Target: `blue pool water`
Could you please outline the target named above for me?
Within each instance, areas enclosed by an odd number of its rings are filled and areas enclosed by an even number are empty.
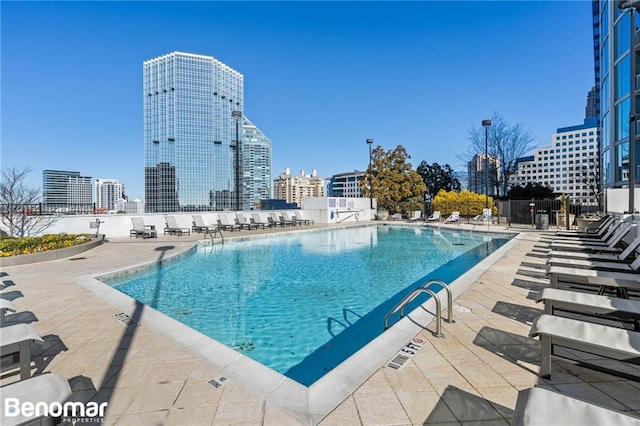
[[[383,317],[406,294],[430,278],[451,282],[508,240],[503,237],[445,231],[437,232],[424,228],[379,225],[254,237],[211,247],[201,247],[194,253],[177,262],[167,264],[132,277],[108,282],[118,290],[140,301],[281,373],[308,386],[383,332]],[[427,298],[418,298],[407,312]]]

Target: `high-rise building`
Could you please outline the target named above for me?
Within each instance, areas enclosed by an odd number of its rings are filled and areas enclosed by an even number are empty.
[[[492,196],[496,194],[497,184],[499,177],[499,160],[493,156],[482,153],[474,155],[471,161],[468,162],[467,166],[468,170],[467,174],[468,178],[468,190],[480,194],[486,194],[488,189],[488,195]]]
[[[248,118],[244,117],[242,128],[243,192],[243,209],[252,208],[260,206],[260,200],[271,198],[272,190],[271,180],[272,156],[272,151],[271,142]]]
[[[119,183],[117,179],[109,179],[97,178],[95,181],[95,192],[96,208],[105,211],[114,211],[119,210],[118,206],[123,202],[126,201],[125,184]]]
[[[255,198],[264,194],[265,174],[270,174],[271,154],[270,142],[246,117],[238,130],[239,148],[236,142],[236,120],[231,112],[244,110],[244,90],[242,74],[212,57],[178,52],[174,52],[143,62],[145,197],[145,211],[150,212],[203,211],[218,210],[247,210]],[[242,141],[248,137],[252,139],[245,145]],[[239,165],[236,177],[236,160]]]
[[[362,198],[364,196],[362,190],[361,183],[366,177],[366,171],[354,171],[333,175],[330,179],[327,194],[330,197]]]
[[[91,177],[81,176],[79,172],[71,171],[49,170],[43,170],[43,204],[48,207],[65,208],[75,208],[81,206],[89,206],[93,203],[92,194]]]
[[[587,97],[587,101],[585,109],[585,119],[597,119],[597,113],[596,92],[595,87],[593,87],[588,93]]]
[[[320,197],[324,196],[324,179],[317,176],[317,173],[314,169],[311,174],[306,174],[302,170],[298,176],[291,174],[290,169],[287,167],[284,172],[279,175],[274,181],[274,197],[277,199],[283,199],[288,203],[295,203],[302,208],[302,197]]]
[[[631,36],[630,13],[618,7],[622,2],[605,0],[593,0],[592,7],[594,17],[593,22],[596,79],[597,99],[600,124],[600,133],[599,137],[601,174],[604,187],[608,188],[629,187],[629,130],[631,97],[630,93],[631,81],[631,51],[636,55],[636,64],[640,65],[638,54],[640,39],[636,28],[633,48],[631,48]],[[636,119],[635,146],[635,179],[637,188],[640,175],[640,146],[637,138],[639,133]],[[638,105],[638,91],[633,100]],[[640,21],[636,12],[636,27]],[[637,84],[636,91],[640,88]]]
[[[582,203],[597,203],[598,191],[598,155],[596,118],[585,119],[582,125],[559,128],[552,138],[552,146],[535,149],[533,157],[520,159],[517,163],[517,172],[512,176],[512,184],[523,186],[529,183],[533,184],[537,183],[552,188],[555,193],[564,193],[574,201],[578,201]]]

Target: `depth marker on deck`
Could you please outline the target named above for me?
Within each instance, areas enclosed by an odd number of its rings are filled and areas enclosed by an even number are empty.
[[[422,348],[426,341],[423,338],[415,337],[408,343],[397,352],[395,356],[386,364],[386,368],[387,367],[400,371],[408,362],[412,357],[416,355],[418,351]]]

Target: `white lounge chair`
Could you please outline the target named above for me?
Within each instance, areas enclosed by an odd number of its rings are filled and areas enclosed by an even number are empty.
[[[4,402],[9,398],[13,398],[17,400],[22,404],[29,402],[34,406],[39,403],[43,403],[48,407],[55,403],[62,405],[71,400],[72,396],[71,388],[68,382],[63,376],[56,374],[45,374],[23,380],[1,387],[0,390]],[[0,423],[4,426],[31,425],[43,425],[56,424],[54,416],[44,416],[44,410],[40,409],[38,411],[39,415],[26,415],[22,411],[17,415],[8,415],[4,406],[0,412]]]
[[[623,250],[617,246],[623,238],[625,238],[632,228],[632,224],[625,224],[620,228],[606,241],[596,241],[592,243],[582,242],[568,243],[570,242],[553,242],[548,245],[551,250],[576,251],[608,252],[619,253]]]
[[[235,215],[237,224],[239,224],[241,228],[245,228],[249,230],[256,229],[258,229],[258,225],[255,224],[250,221],[243,213],[237,212]]]
[[[445,219],[444,224],[449,223],[459,223],[460,213],[459,211],[455,211],[453,212],[452,212],[450,216],[449,216]]]
[[[610,253],[595,253],[575,251],[559,251],[553,250],[548,253],[549,257],[557,258],[600,261],[628,262],[630,255],[635,252],[640,245],[640,236],[637,236],[620,254]]]
[[[562,237],[566,236],[571,237],[586,237],[601,238],[604,234],[611,226],[615,225],[616,220],[613,216],[609,216],[598,226],[598,228],[594,229],[589,232],[569,231],[562,230],[556,231],[553,235],[558,237]]]
[[[420,220],[422,215],[422,211],[420,210],[415,210],[413,216],[408,219],[410,221],[416,221]]]
[[[273,226],[270,222],[264,222],[258,213],[252,213],[251,216],[251,223],[255,224],[255,225],[264,229],[269,226],[269,228]]]
[[[519,391],[511,426],[518,426],[579,425],[605,425],[628,426],[640,426],[640,419],[626,415],[622,413],[577,399],[543,388],[535,387]]]
[[[294,219],[299,223],[301,223],[307,225],[312,225],[316,222],[312,219],[304,219],[299,211],[295,211],[294,214]]]
[[[144,221],[142,217],[131,217],[131,222],[132,220],[133,227],[130,231],[130,237],[135,236],[136,238],[141,237],[144,239],[147,238],[153,238],[157,237],[157,230],[155,229],[155,225],[145,225]]]
[[[617,293],[622,297],[628,298],[628,290],[632,290],[636,291],[640,290],[640,274],[636,273],[603,271],[555,266],[550,266],[548,272],[550,276],[550,284],[551,288],[558,288],[562,285],[574,288],[583,288],[597,291],[599,294],[603,294],[608,287],[616,289]]]
[[[11,312],[12,313],[17,312],[11,303],[11,302],[5,299],[0,299],[0,327],[4,327],[5,323],[5,319],[7,312]]]
[[[201,215],[192,215],[193,220],[192,223],[192,231],[200,233],[210,233],[214,232],[218,230],[218,225],[206,225]]]
[[[176,216],[165,216],[165,221],[166,225],[164,229],[164,234],[177,235],[181,236],[185,233],[190,236],[190,229],[185,227],[180,227],[177,222]]]
[[[629,228],[631,224],[627,222],[620,222],[609,228],[601,237],[592,238],[594,237],[578,237],[580,236],[571,237],[567,236],[563,237],[555,237],[547,241],[550,242],[568,243],[583,244],[605,244],[621,232],[623,232]]]
[[[550,257],[547,261],[548,266],[573,267],[583,269],[589,269],[607,271],[639,273],[640,265],[640,257],[638,257],[630,264],[617,261],[598,261],[588,260],[570,259]]]
[[[555,346],[572,349],[610,359],[637,364],[640,357],[640,332],[633,331],[572,319],[552,315],[544,314],[535,319],[529,333],[530,337],[540,336],[541,344],[541,354],[540,377],[549,379],[551,375],[551,364],[552,358],[566,358],[561,351],[554,350]],[[608,372],[619,375],[625,375],[625,373],[611,368]],[[586,359],[582,359],[580,364],[588,367],[593,365]],[[599,369],[604,369],[604,366],[593,366]]]
[[[2,357],[13,354],[17,354],[18,361],[17,362],[20,369],[20,375],[22,380],[28,379],[31,375],[31,347],[32,343],[44,343],[44,341],[31,324],[17,324],[2,328],[2,340],[0,346],[0,355]],[[9,364],[2,369],[16,368],[16,364]]]
[[[285,223],[285,225],[289,225],[294,226],[300,223],[294,218],[290,217],[288,213],[286,212],[282,212],[280,217]]]
[[[218,221],[219,227],[220,227],[224,230],[234,231],[238,230],[238,231],[242,229],[241,225],[231,221],[225,214],[219,214],[218,217]]]
[[[440,221],[441,219],[441,212],[436,210],[426,219],[427,222]]]

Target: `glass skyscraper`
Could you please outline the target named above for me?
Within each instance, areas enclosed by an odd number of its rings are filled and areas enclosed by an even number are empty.
[[[244,117],[242,128],[242,146],[243,194],[243,210],[260,205],[260,200],[271,198],[272,188],[271,172],[272,162],[272,151],[271,142],[248,118]]]
[[[236,155],[242,156],[242,151],[236,151],[236,123],[231,111],[244,111],[243,75],[212,57],[178,52],[174,52],[143,62],[145,195],[145,210],[150,213],[163,212],[231,210],[248,208],[246,196],[242,196],[241,206],[236,205],[236,182],[235,167]],[[244,175],[242,162],[239,176]]]
[[[597,111],[600,119],[600,136],[601,178],[605,188],[627,187],[629,183],[629,121],[631,96],[630,92],[631,70],[631,51],[636,57],[636,64],[640,67],[640,59],[637,55],[640,39],[636,26],[633,49],[631,43],[630,13],[618,7],[619,2],[612,0],[592,0],[595,65]],[[640,148],[637,137],[640,132],[635,131],[636,154],[635,165],[640,164]],[[640,83],[637,78],[638,73],[636,69],[636,92],[632,99],[637,105],[636,110],[640,112],[637,93]],[[640,21],[640,13],[636,12],[636,25]],[[637,169],[636,178],[637,183],[639,175]]]

